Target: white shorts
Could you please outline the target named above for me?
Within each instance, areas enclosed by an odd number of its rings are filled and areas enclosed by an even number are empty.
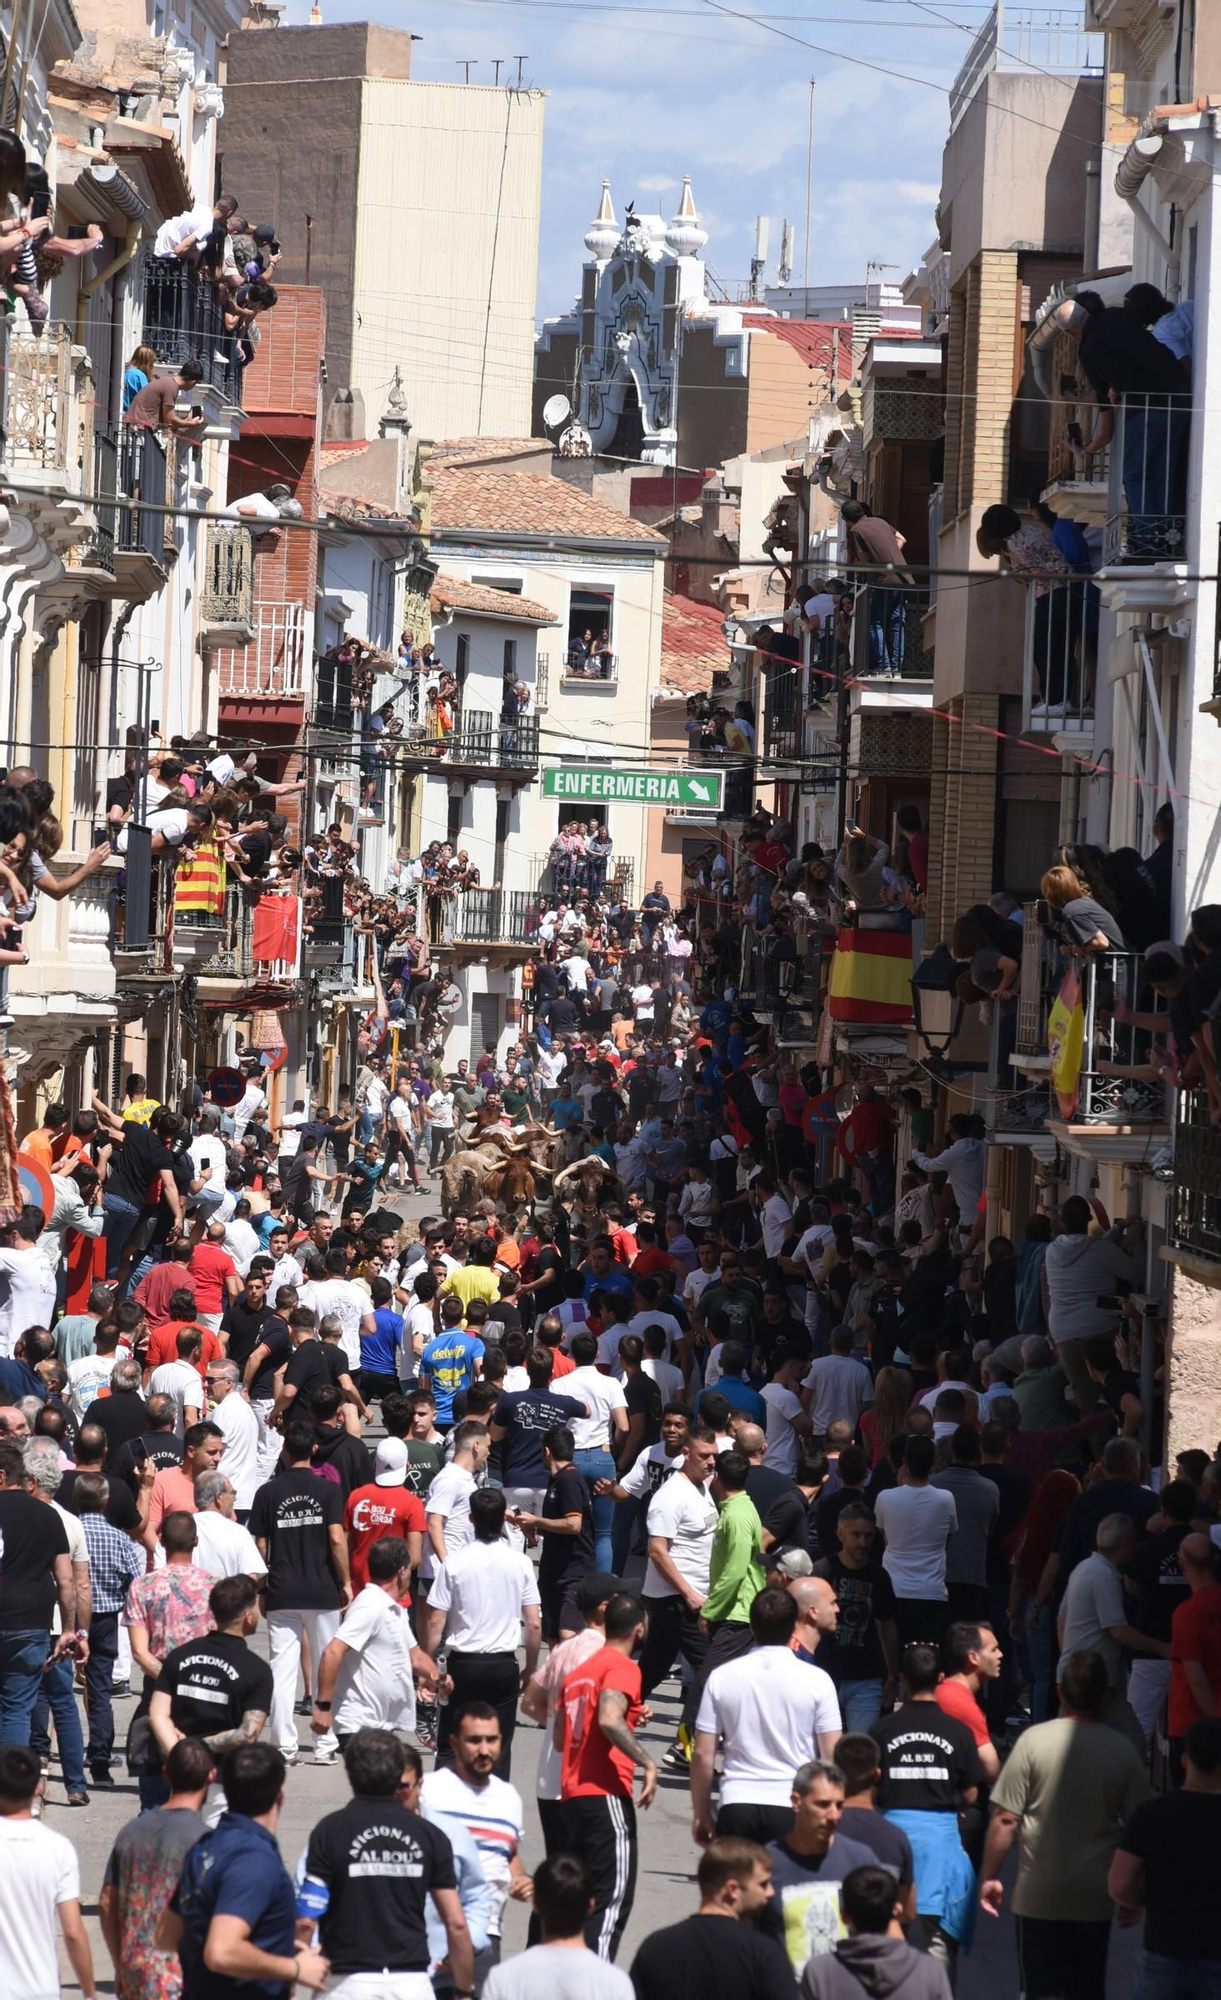
[[[434,1989],[427,1973],[383,1971],[350,1974],[328,1989],[327,2000],[434,2000]]]

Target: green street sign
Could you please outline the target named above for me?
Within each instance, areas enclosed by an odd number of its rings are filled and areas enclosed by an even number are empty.
[[[649,807],[671,808],[686,807],[719,814],[723,805],[724,773],[720,771],[685,771],[614,770],[583,766],[545,770],[543,780],[543,795],[547,798],[578,802],[634,804]]]

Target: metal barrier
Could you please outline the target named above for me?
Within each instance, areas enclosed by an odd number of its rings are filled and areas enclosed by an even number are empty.
[[[118,510],[117,547],[124,553],[149,555],[164,567],[166,528],[166,516],[152,509],[164,507],[167,488],[167,456],[165,447],[156,432],[148,428],[131,425],[122,428],[119,439],[118,462],[119,491],[126,497],[147,502],[148,508]]]
[[[923,620],[928,607],[927,593],[910,586],[872,583],[860,586],[855,593],[851,641],[852,672],[859,678],[922,680],[932,678],[932,655],[924,655]]]
[[[201,364],[204,380],[240,409],[242,370],[237,366],[235,338],[225,330],[222,303],[210,278],[177,259],[151,258],[145,266],[143,342],[151,347],[158,362],[175,368],[189,360]]]
[[[617,681],[618,661],[617,655],[608,651],[594,650],[587,654],[579,647],[568,650],[563,657],[562,677],[565,682],[592,680],[606,682]]]
[[[1207,1091],[1198,1090],[1178,1093],[1174,1136],[1172,1240],[1176,1248],[1201,1257],[1221,1260],[1221,1131],[1210,1122]]]
[[[1165,395],[1126,395],[1115,412],[1115,433],[1110,455],[1107,520],[1103,556],[1107,564],[1170,562],[1183,561],[1185,550],[1187,476],[1191,418],[1186,392],[1182,401]]]
[[[1023,690],[1023,729],[1033,731],[1092,732],[1097,645],[1099,598],[1097,588],[1083,577],[1075,577],[1050,582],[1031,580],[1027,587]]]

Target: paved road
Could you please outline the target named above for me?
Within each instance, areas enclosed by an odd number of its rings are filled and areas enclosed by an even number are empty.
[[[693,1880],[696,1852],[690,1839],[689,1802],[685,1778],[664,1774],[656,1802],[641,1819],[640,1873],[635,1904],[619,1962],[628,1967],[637,1945],[653,1930],[676,1920],[696,1907]],[[96,1924],[97,1898],[106,1859],[116,1829],[138,1809],[135,1784],[123,1777],[111,1792],[95,1792],[88,1810],[70,1810],[63,1805],[63,1788],[56,1766],[49,1781],[46,1824],[70,1836],[80,1854],[83,1898],[93,1942],[95,1966],[105,1990],[111,1990],[109,1961]],[[315,1767],[308,1761],[309,1729],[303,1718],[298,1727],[307,1760],[288,1772],[285,1809],[280,1826],[280,1847],[292,1868],[316,1819],[345,1802],[347,1790],[342,1767]],[[1013,2000],[1019,1995],[1012,1924],[1007,1916],[998,1922],[981,1919],[980,1935],[959,1979],[959,2000]],[[526,1802],[526,1866],[533,1866],[544,1850],[532,1798],[540,1732],[523,1722],[515,1741],[513,1777]],[[658,1760],[672,1738],[677,1716],[677,1687],[668,1682],[654,1695],[654,1720],[646,1736]],[[1107,2000],[1129,2000],[1138,1936],[1131,1932],[1116,1936]],[[520,1906],[509,1904],[506,1919],[506,1953],[524,1948],[527,1916]],[[408,1215],[435,1212],[439,1206],[434,1193],[396,1203]],[[118,1741],[123,1742],[133,1704],[130,1698],[117,1702]],[[63,1958],[64,1992],[78,1990]],[[265,1632],[255,1642],[265,1649]]]

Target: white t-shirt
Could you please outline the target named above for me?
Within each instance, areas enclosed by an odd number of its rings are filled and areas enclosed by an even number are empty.
[[[477,1845],[486,1880],[493,1890],[494,1910],[488,1926],[490,1935],[500,1936],[502,1914],[511,1878],[510,1860],[519,1852],[523,1835],[523,1809],[520,1795],[513,1785],[491,1775],[481,1787],[468,1784],[452,1767],[428,1772],[421,1790],[421,1805],[430,1820],[446,1832],[452,1822],[465,1828]]]
[[[661,1396],[663,1406],[681,1397],[685,1389],[684,1379],[680,1370],[666,1361],[658,1360],[646,1356],[642,1362],[642,1371],[655,1381]]]
[[[586,1418],[571,1421],[575,1449],[608,1449],[612,1414],[617,1409],[626,1409],[626,1396],[621,1384],[612,1377],[601,1374],[593,1364],[577,1368],[561,1379],[564,1394],[574,1396],[585,1403],[589,1414]]]
[[[366,1089],[365,1108],[371,1118],[375,1120],[383,1116],[388,1096],[388,1086],[384,1079],[375,1075],[370,1081]]]
[[[684,1338],[683,1330],[677,1320],[670,1314],[662,1310],[645,1310],[634,1315],[624,1330],[643,1339],[646,1328],[661,1325],[667,1334],[667,1346],[663,1357],[667,1362],[672,1361],[675,1344]]]
[[[264,1428],[252,1405],[243,1398],[239,1389],[233,1389],[210,1411],[211,1419],[224,1433],[220,1467],[236,1489],[236,1506],[244,1511],[252,1506],[255,1493],[261,1481],[259,1465]]]
[[[701,1183],[689,1182],[684,1186],[679,1201],[679,1213],[684,1222],[703,1228],[711,1224],[713,1203],[717,1191],[709,1179]]]
[[[627,1493],[635,1498],[654,1495],[683,1465],[684,1454],[682,1450],[672,1457],[668,1456],[664,1443],[658,1443],[639,1454],[633,1465],[619,1482]]]
[[[719,1736],[724,1746],[720,1801],[723,1805],[745,1803],[787,1806],[790,1802],[794,1772],[801,1764],[819,1755],[817,1738],[841,1730],[841,1716],[837,1693],[830,1675],[816,1665],[802,1661],[786,1646],[765,1646],[714,1669],[705,1685],[696,1721],[697,1730]]]
[[[474,1539],[470,1518],[470,1498],[476,1487],[476,1478],[468,1469],[450,1464],[443,1466],[429,1486],[425,1501],[425,1515],[437,1514],[443,1517],[447,1557]],[[429,1543],[426,1537],[421,1574],[431,1576],[435,1573]]]
[[[124,1346],[109,1356],[88,1355],[68,1365],[68,1387],[69,1405],[73,1414],[78,1420],[82,1420],[89,1405],[103,1393],[109,1393],[110,1377],[118,1361],[127,1357],[130,1351]],[[193,1370],[196,1385],[200,1387],[198,1374]]]
[[[192,1558],[194,1566],[217,1578],[245,1574],[257,1579],[267,1574],[267,1566],[249,1530],[234,1519],[221,1515],[214,1509],[207,1509],[195,1515],[197,1543]]]
[[[154,243],[154,255],[159,258],[174,257],[179,246],[189,237],[201,239],[212,231],[214,219],[211,205],[203,204],[193,210],[189,210],[162,223],[157,232]]]
[[[416,1713],[411,1657],[413,1639],[408,1612],[375,1583],[368,1583],[357,1596],[341,1622],[337,1636],[345,1646],[334,1686],[332,1728],[343,1737],[365,1727],[414,1731]]]
[[[791,1421],[802,1414],[802,1405],[798,1396],[778,1383],[768,1382],[760,1392],[767,1406],[766,1429],[766,1446],[762,1463],[766,1466],[791,1476],[797,1468],[802,1442]]]
[[[185,1409],[189,1407],[201,1411],[206,1408],[206,1390],[197,1370],[188,1362],[177,1360],[158,1366],[151,1374],[147,1390],[148,1395],[165,1395],[171,1398],[175,1407],[175,1435],[181,1440],[185,1429]]]
[[[918,1399],[920,1406],[932,1411],[941,1394],[947,1391],[959,1391],[969,1396],[974,1393],[970,1384],[959,1380],[947,1380],[923,1394]]]
[[[415,1135],[414,1117],[415,1099],[410,1095],[404,1097],[397,1094],[388,1101],[388,1113],[400,1135],[411,1141]]]
[[[931,1600],[946,1600],[946,1544],[959,1523],[952,1494],[931,1486],[898,1486],[879,1494],[874,1502],[876,1520],[887,1541],[882,1561],[898,1597]]]
[[[261,1115],[266,1110],[268,1103],[267,1096],[257,1083],[248,1082],[243,1097],[234,1112],[234,1134],[239,1143],[247,1127],[256,1114]]]
[[[352,1280],[329,1278],[323,1281],[309,1281],[300,1288],[299,1304],[314,1311],[316,1322],[319,1326],[323,1317],[333,1315],[339,1319],[342,1327],[341,1345],[350,1368],[361,1366],[360,1343],[360,1328],[363,1317],[370,1309],[370,1298]]]
[[[647,1532],[650,1537],[664,1537],[670,1542],[670,1558],[684,1581],[703,1595],[708,1591],[712,1544],[718,1518],[717,1505],[706,1487],[696,1485],[684,1475],[668,1478],[647,1507]],[[643,1597],[673,1596],[672,1588],[650,1559],[643,1586]]]
[[[427,1101],[427,1109],[431,1122],[440,1130],[452,1129],[455,1121],[454,1104],[454,1092],[437,1090],[430,1095]]]
[[[257,1232],[248,1220],[231,1217],[226,1221],[223,1247],[232,1259],[240,1275],[244,1278],[254,1257],[261,1254],[262,1247]]]
[[[448,1646],[461,1652],[515,1653],[521,1641],[522,1609],[540,1604],[534,1566],[527,1556],[514,1552],[504,1542],[484,1543],[471,1540],[450,1556],[437,1572],[428,1597],[429,1608],[447,1611],[446,1635]]]
[[[792,1217],[792,1211],[788,1202],[777,1192],[764,1202],[760,1211],[760,1219],[765,1253],[768,1258],[779,1257]]]
[[[70,1840],[38,1821],[4,1818],[0,1820],[0,1954],[6,2000],[58,2000],[61,1991],[57,1946],[57,1913],[60,1905],[81,1899],[78,1859]]]
[[[709,1284],[719,1280],[719,1269],[708,1273],[698,1266],[688,1275],[683,1288],[683,1303],[690,1310],[694,1310],[703,1292]]]
[[[47,1257],[36,1244],[27,1250],[0,1249],[0,1358],[11,1358],[18,1338],[32,1325],[50,1326],[54,1316],[56,1297],[56,1272]]]
[[[227,1167],[226,1149],[222,1140],[212,1134],[196,1136],[188,1148],[197,1176],[205,1165],[211,1169],[210,1178],[201,1192],[220,1195],[224,1190]]]

